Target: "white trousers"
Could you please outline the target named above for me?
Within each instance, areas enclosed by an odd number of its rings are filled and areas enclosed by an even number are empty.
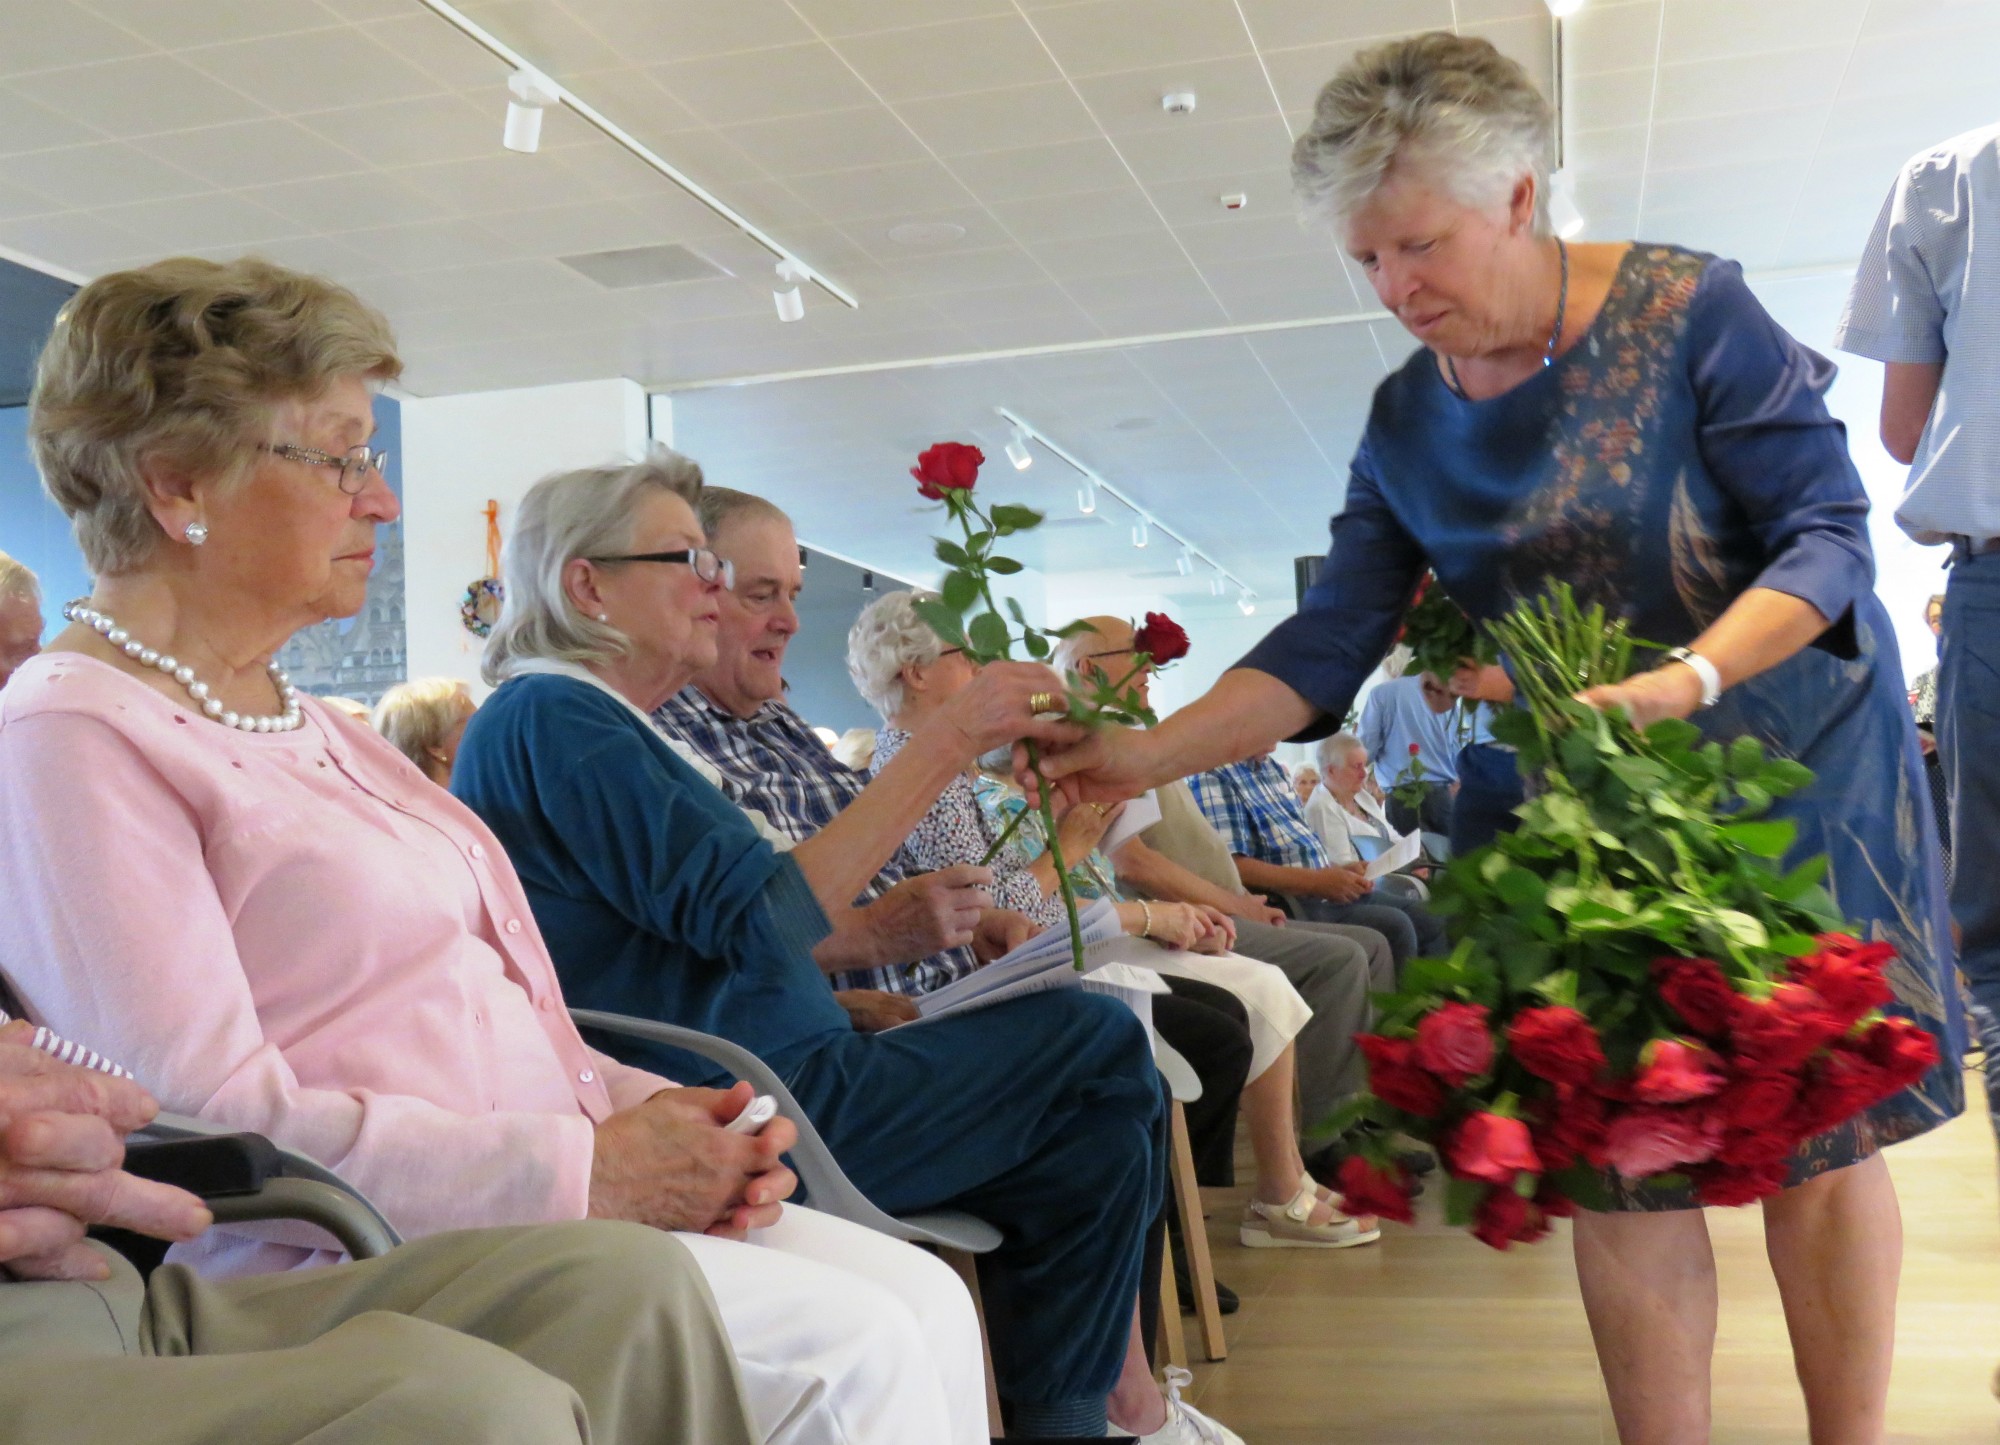
[[[980,1337],[969,1294],[953,1270],[923,1250],[809,1209],[787,1205],[780,1222],[744,1243],[679,1233],[703,1271],[739,1361],[753,1420],[767,1445],[985,1445],[989,1438]]]
[[[1161,949],[1145,958],[1144,965],[1162,974],[1198,980],[1220,987],[1235,995],[1245,1006],[1253,1052],[1248,1078],[1260,1078],[1312,1017],[1312,1010],[1278,966],[1232,953],[1209,955],[1185,951]]]

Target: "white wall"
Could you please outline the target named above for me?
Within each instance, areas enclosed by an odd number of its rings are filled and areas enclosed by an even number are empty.
[[[622,379],[402,401],[409,677],[451,676],[464,679],[483,697],[478,671],[482,643],[462,627],[458,609],[466,587],[486,572],[484,508],[488,499],[498,499],[503,538],[518,500],[534,481],[554,471],[638,459],[649,445],[647,395],[638,384]],[[671,413],[663,405],[655,410],[655,424]]]

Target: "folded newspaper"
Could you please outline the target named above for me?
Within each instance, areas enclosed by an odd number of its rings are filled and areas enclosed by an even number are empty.
[[[1099,899],[1079,913],[1085,967],[1080,973],[1074,966],[1067,923],[1052,926],[1000,959],[915,1001],[920,1016],[905,1026],[991,1006],[1008,999],[1057,988],[1077,987],[1107,965],[1142,963],[1150,947],[1124,934],[1111,899]]]

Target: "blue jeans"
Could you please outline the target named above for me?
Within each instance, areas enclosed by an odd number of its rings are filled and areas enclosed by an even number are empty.
[[[1992,882],[2000,861],[2000,708],[2000,553],[1962,561],[1951,569],[1944,607],[1936,719],[1938,750],[1950,796],[1954,863],[1950,895],[1952,913],[1962,936],[1958,965],[1979,1009],[1974,1025],[1987,1043],[1988,1092],[2000,1120],[2000,1031],[1994,1024],[2000,1017],[2000,891]]]

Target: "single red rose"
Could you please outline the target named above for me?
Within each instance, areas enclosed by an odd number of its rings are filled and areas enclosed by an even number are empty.
[[[1632,1095],[1642,1102],[1658,1104],[1679,1103],[1710,1096],[1723,1088],[1726,1080],[1715,1068],[1715,1057],[1706,1047],[1671,1039],[1655,1039],[1646,1044],[1640,1053],[1640,1066],[1632,1081]]]
[[[1694,958],[1661,958],[1652,963],[1652,975],[1661,997],[1697,1035],[1712,1041],[1726,1038],[1739,996],[1713,960]]]
[[[1418,743],[1412,742],[1407,749],[1411,757],[1416,757],[1420,755],[1421,747]]]
[[[1712,1157],[1720,1143],[1721,1127],[1699,1109],[1640,1106],[1615,1115],[1607,1125],[1604,1150],[1610,1166],[1625,1178],[1636,1181],[1686,1165],[1701,1163]]]
[[[1393,1039],[1371,1034],[1360,1034],[1355,1038],[1367,1062],[1370,1091],[1393,1107],[1423,1118],[1434,1118],[1443,1112],[1447,1101],[1446,1089],[1436,1077],[1418,1066],[1415,1060],[1415,1045],[1409,1040]]]
[[[982,451],[976,446],[954,442],[939,442],[920,453],[917,465],[911,469],[911,475],[919,481],[919,494],[931,500],[942,500],[948,491],[968,491],[972,489],[985,459]]]
[[[1165,614],[1154,612],[1147,612],[1143,626],[1137,630],[1134,641],[1134,652],[1146,654],[1154,666],[1164,666],[1186,656],[1190,648],[1188,636],[1182,627]]]
[[[1529,1072],[1554,1084],[1589,1085],[1607,1065],[1596,1031],[1585,1016],[1574,1009],[1555,1005],[1522,1010],[1509,1024],[1505,1035],[1514,1058]]]
[[[1881,1020],[1868,1028],[1855,1042],[1862,1055],[1881,1072],[1888,1094],[1899,1091],[1921,1080],[1938,1062],[1940,1055],[1936,1039],[1926,1030],[1911,1020],[1892,1016]]]
[[[1802,1080],[1798,1099],[1787,1124],[1802,1141],[1843,1123],[1872,1104],[1894,1092],[1896,1087],[1886,1074],[1857,1049],[1844,1042],[1819,1054],[1811,1063]]]
[[[1533,1243],[1548,1233],[1548,1226],[1541,1210],[1510,1187],[1499,1187],[1489,1190],[1476,1209],[1473,1227],[1474,1235],[1492,1248],[1504,1251],[1513,1243]]]
[[[1739,1077],[1733,1080],[1714,1098],[1712,1107],[1731,1131],[1751,1131],[1769,1128],[1778,1124],[1789,1115],[1798,1093],[1798,1078],[1790,1073]]]
[[[1784,1188],[1788,1175],[1788,1164],[1782,1159],[1775,1162],[1751,1167],[1726,1167],[1719,1165],[1704,1165],[1693,1171],[1696,1197],[1705,1206],[1730,1207],[1746,1205],[1776,1193]]]
[[[1454,1088],[1463,1086],[1468,1079],[1484,1074],[1492,1067],[1495,1043],[1487,1025],[1488,1009],[1482,1005],[1446,1003],[1422,1018],[1416,1026],[1415,1061]]]
[[[1884,942],[1864,944],[1848,935],[1821,935],[1819,952],[1790,962],[1790,978],[1816,992],[1844,1028],[1852,1025],[1866,1014],[1891,1002],[1894,994],[1883,972],[1895,955],[1894,945]]]
[[[1789,1072],[1844,1031],[1844,1026],[1815,991],[1794,983],[1779,983],[1767,1002],[1740,996],[1732,1028],[1733,1053],[1738,1067],[1750,1073]]]
[[[1349,1214],[1371,1214],[1403,1224],[1413,1223],[1414,1178],[1399,1164],[1383,1169],[1359,1154],[1352,1154],[1342,1161],[1336,1178],[1342,1209]]]
[[[1552,1110],[1550,1132],[1566,1149],[1583,1158],[1594,1167],[1607,1167],[1604,1145],[1609,1117],[1608,1107],[1604,1099],[1593,1090],[1558,1085]]]
[[[1519,1172],[1541,1173],[1542,1165],[1535,1152],[1528,1126],[1521,1120],[1482,1111],[1468,1117],[1446,1138],[1444,1154],[1447,1166],[1455,1176],[1500,1185],[1510,1185]]]

